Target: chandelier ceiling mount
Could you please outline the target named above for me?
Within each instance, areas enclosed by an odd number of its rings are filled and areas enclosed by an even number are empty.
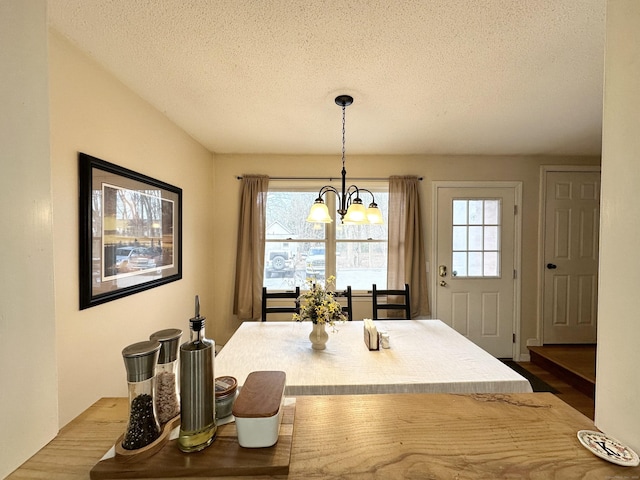
[[[342,108],[342,154],[341,191],[330,185],[323,186],[320,190],[318,196],[311,208],[307,221],[314,223],[331,223],[333,220],[324,201],[323,196],[328,192],[332,192],[337,196],[338,204],[337,212],[343,224],[380,224],[384,223],[382,215],[376,203],[372,192],[363,188],[359,188],[355,185],[346,186],[345,149],[345,129],[346,107],[353,103],[353,97],[346,95],[340,95],[335,98],[335,103]],[[360,197],[360,191],[370,194],[372,200],[366,210]]]

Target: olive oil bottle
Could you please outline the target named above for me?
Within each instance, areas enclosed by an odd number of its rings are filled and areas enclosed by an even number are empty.
[[[200,315],[199,297],[195,296],[195,316],[190,319],[190,341],[182,344],[180,348],[180,406],[181,422],[178,440],[178,446],[182,452],[196,452],[204,449],[214,441],[216,432],[215,415],[214,364],[215,349],[214,342],[205,337],[205,318]]]

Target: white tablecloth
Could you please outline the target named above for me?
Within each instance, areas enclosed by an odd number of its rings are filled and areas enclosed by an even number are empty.
[[[388,393],[531,393],[532,387],[526,379],[480,348],[439,320],[391,320],[374,322],[378,329],[388,331],[391,349],[369,351],[363,341],[363,321],[356,321],[339,324],[335,333],[328,326],[329,338],[326,350],[314,351],[308,338],[313,326],[308,322],[244,322],[215,358],[214,370],[216,377],[229,375],[237,379],[239,385],[243,385],[248,374],[260,370],[280,370],[286,373],[286,395],[322,395]]]

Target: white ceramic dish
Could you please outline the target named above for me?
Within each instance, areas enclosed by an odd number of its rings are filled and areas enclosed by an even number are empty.
[[[286,377],[284,372],[276,371],[260,371],[251,373],[247,378],[234,404],[233,413],[235,419],[239,446],[247,448],[263,448],[272,446],[278,441],[279,429],[283,413],[285,381]]]
[[[283,408],[281,407],[276,415],[272,417],[256,418],[242,418],[236,417],[236,424],[239,446],[246,448],[263,448],[272,446],[277,442],[279,434],[279,429],[281,422]]]
[[[627,466],[636,466],[640,464],[640,459],[636,453],[631,449],[617,440],[606,435],[600,432],[588,430],[580,430],[577,434],[578,439],[583,446],[597,456],[618,465]]]

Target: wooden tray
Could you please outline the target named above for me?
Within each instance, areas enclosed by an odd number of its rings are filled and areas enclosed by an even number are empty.
[[[118,462],[134,462],[141,461],[154,455],[163,448],[168,440],[173,429],[180,424],[180,416],[178,415],[167,422],[163,427],[160,437],[150,444],[140,449],[134,450],[127,450],[122,447],[122,442],[124,438],[124,433],[116,440],[115,447],[115,457]]]
[[[105,459],[96,464],[90,472],[91,480],[158,478],[234,476],[278,475],[287,475],[289,471],[295,412],[295,404],[285,405],[277,443],[270,448],[243,448],[238,445],[235,422],[218,427],[216,439],[211,445],[200,452],[192,453],[184,453],[179,450],[176,440],[170,440],[155,455],[136,462],[124,463],[114,458]]]

